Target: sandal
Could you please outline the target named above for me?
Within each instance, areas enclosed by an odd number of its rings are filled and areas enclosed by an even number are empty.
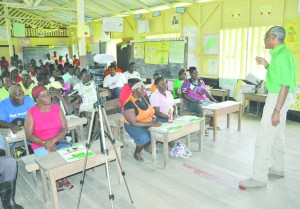
[[[139,162],[144,162],[144,158],[140,156],[139,157],[135,155],[134,154],[134,159]]]
[[[65,188],[69,190],[70,190],[74,187],[68,180],[64,185]]]
[[[57,185],[57,192],[60,192],[65,190],[64,185],[60,183]]]

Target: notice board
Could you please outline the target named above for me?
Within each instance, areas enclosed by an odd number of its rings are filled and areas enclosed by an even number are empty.
[[[135,42],[134,41],[132,49],[132,59],[136,65],[136,69],[142,77],[147,78],[152,78],[154,73],[160,73],[163,78],[170,79],[175,79],[178,77],[178,73],[181,68],[186,68],[187,58],[187,40],[163,40],[159,41],[155,41]]]

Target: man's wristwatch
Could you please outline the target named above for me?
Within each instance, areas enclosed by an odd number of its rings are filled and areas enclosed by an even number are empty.
[[[278,110],[275,108],[274,107],[274,111],[278,113],[280,113],[280,110]]]

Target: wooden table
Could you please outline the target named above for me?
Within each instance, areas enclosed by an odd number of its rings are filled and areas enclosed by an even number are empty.
[[[37,157],[35,160],[40,167],[41,171],[42,183],[46,202],[49,198],[48,187],[47,179],[49,182],[55,209],[59,208],[59,201],[57,193],[56,182],[58,180],[80,172],[83,170],[84,163],[84,159],[68,163],[58,152],[54,152],[44,156]],[[95,154],[95,155],[88,157],[86,169],[92,168],[100,165],[105,164],[106,160],[104,155],[101,153],[100,148],[99,139],[91,145],[91,149]],[[110,142],[107,142],[106,145],[107,145],[108,153],[107,158],[108,162],[115,160],[117,164],[117,170],[119,178],[118,179],[120,184],[123,181],[121,171],[117,160],[116,160],[116,156],[118,156],[121,164],[121,147],[123,144],[119,142],[116,142],[115,145],[117,153],[116,154]]]
[[[249,101],[249,105],[247,107],[247,112],[249,112],[250,102],[251,101],[255,101],[261,103],[259,102],[263,102],[265,103],[267,96],[267,94],[263,94],[247,93],[243,93],[243,114],[245,113],[244,109],[245,109],[247,99]]]
[[[6,153],[7,156],[11,156],[10,148],[9,144],[21,141],[24,141],[24,144],[26,144],[26,139],[25,132],[24,128],[21,130],[17,132],[15,136],[12,136],[10,129],[6,128],[8,129],[1,129],[0,133],[4,135],[4,141],[5,145]],[[66,117],[67,119],[68,129],[69,131],[73,130],[77,130],[78,140],[76,141],[80,141],[84,140],[83,125],[87,123],[87,119],[84,117],[80,118],[74,115],[71,115]],[[27,146],[25,146],[26,152],[28,156],[28,153],[29,155]],[[73,135],[72,140],[73,138],[73,142],[75,142],[75,138],[73,133],[72,136]]]
[[[241,126],[241,116],[242,104],[241,102],[229,101],[224,101],[226,102],[216,103],[206,106],[202,107],[203,112],[203,116],[204,118],[206,114],[209,110],[210,111],[212,112],[213,126],[213,140],[217,139],[216,138],[217,124],[217,119],[218,117],[223,115],[227,115],[227,128],[229,128],[230,124],[230,114],[236,112],[238,112],[238,130],[240,130]]]
[[[151,135],[152,155],[153,163],[156,163],[156,141],[161,142],[163,143],[164,149],[164,167],[166,167],[169,154],[168,147],[168,143],[176,140],[180,138],[185,136],[187,137],[187,141],[186,142],[188,147],[190,147],[190,134],[194,132],[200,131],[199,144],[198,150],[201,151],[202,147],[202,140],[204,139],[205,129],[205,122],[204,117],[200,120],[194,122],[182,121],[181,122],[179,118],[173,121],[172,125],[180,125],[184,127],[174,131],[161,130],[159,127],[153,127],[149,128]],[[186,117],[195,118],[195,116],[184,116]]]
[[[228,100],[229,97],[229,94],[230,90],[226,89],[211,89],[211,95],[214,96],[220,96],[222,98],[222,102],[225,101],[226,96]]]

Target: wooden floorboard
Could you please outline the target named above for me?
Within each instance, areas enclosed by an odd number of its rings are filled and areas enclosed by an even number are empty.
[[[241,131],[237,132],[237,115],[232,115],[230,128],[226,129],[226,117],[219,118],[218,125],[223,129],[218,131],[216,141],[212,141],[212,132],[204,139],[202,152],[197,152],[197,134],[193,134],[191,142],[192,157],[185,159],[169,159],[167,167],[163,168],[163,149],[161,144],[157,144],[157,163],[153,165],[150,154],[142,152],[145,163],[136,162],[132,157],[134,145],[122,148],[122,156],[123,168],[126,173],[125,177],[134,203],[131,203],[124,183],[118,185],[115,161],[110,164],[110,176],[112,191],[115,197],[114,208],[127,209],[229,209],[300,209],[300,156],[299,123],[288,121],[286,128],[286,166],[284,178],[269,178],[267,188],[241,190],[237,187],[239,180],[249,177],[252,171],[255,141],[256,134],[260,124],[260,118],[255,116],[243,116]],[[104,166],[100,166],[94,169],[87,171],[80,205],[80,209],[110,209],[111,205],[108,197],[109,193],[108,182]],[[32,178],[25,170],[20,160],[17,186],[16,201],[28,209],[36,209],[53,208],[52,202],[45,204],[43,200],[43,194],[40,181],[38,191],[34,188]],[[74,185],[74,189],[58,193],[61,209],[76,209],[80,188],[80,180],[83,174],[76,174],[68,178]]]

